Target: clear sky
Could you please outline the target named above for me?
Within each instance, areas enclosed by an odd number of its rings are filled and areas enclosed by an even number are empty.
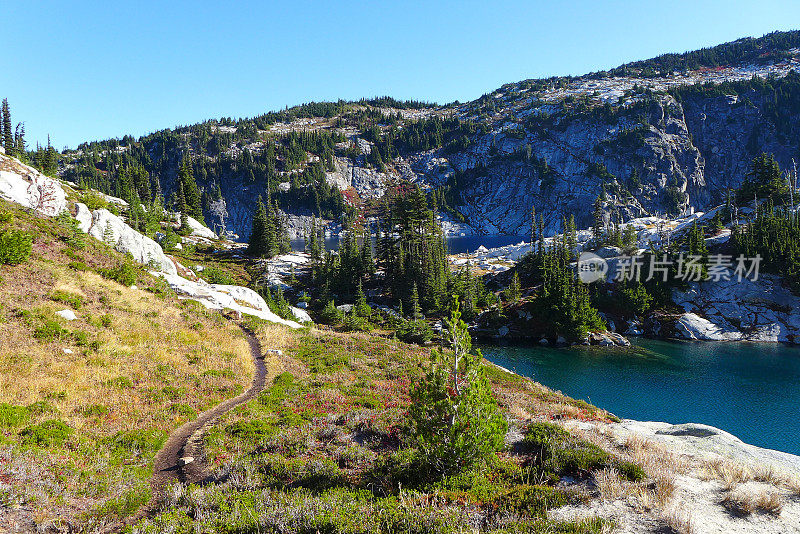
[[[313,100],[353,99],[384,95],[440,102],[468,101],[505,83],[529,78],[585,73],[668,52],[679,52],[773,31],[800,28],[800,1],[682,0],[462,1],[318,1],[286,0],[281,2],[136,0],[126,2],[32,0],[25,2],[5,2],[0,13],[4,52],[0,56],[0,95],[9,98],[14,121],[25,121],[29,145],[45,141],[48,133],[57,147],[127,134],[140,135],[164,128],[224,116],[245,117]]]

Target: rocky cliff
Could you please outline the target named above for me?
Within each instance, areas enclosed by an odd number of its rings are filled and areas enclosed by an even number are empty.
[[[344,192],[344,206],[368,209],[396,181],[411,181],[442,192],[447,202],[441,206],[447,233],[528,234],[531,207],[545,218],[548,234],[560,230],[562,218],[574,215],[579,227],[590,226],[593,202],[601,195],[608,218],[621,219],[704,210],[716,204],[745,177],[751,159],[761,151],[773,153],[783,169],[791,166],[800,146],[800,77],[794,72],[800,64],[800,32],[787,32],[718,46],[714,62],[693,60],[693,53],[639,62],[609,71],[577,77],[530,80],[509,84],[470,103],[433,107],[390,100],[309,104],[274,114],[228,123],[213,121],[178,130],[159,132],[124,146],[113,143],[93,148],[98,168],[113,170],[122,163],[106,164],[111,152],[135,155],[168,195],[174,190],[177,162],[186,150],[205,166],[196,178],[205,195],[208,220],[216,220],[208,206],[217,194],[227,200],[228,229],[246,238],[257,198],[270,188],[287,213],[307,216],[319,211],[319,180]],[[433,118],[448,122],[450,130],[420,133],[420,123]],[[306,143],[298,157],[297,139],[320,132],[330,136],[330,143]],[[63,171],[74,168],[90,146],[64,156]],[[301,180],[309,168],[324,161],[324,176]],[[374,158],[376,145],[390,146],[391,159]],[[328,219],[341,219],[340,207],[328,212]],[[419,142],[428,133],[434,142]]]

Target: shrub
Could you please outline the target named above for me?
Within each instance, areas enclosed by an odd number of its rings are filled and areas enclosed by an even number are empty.
[[[89,268],[84,262],[80,261],[72,261],[68,263],[68,267],[76,271],[87,271],[90,269]]]
[[[52,445],[60,446],[67,439],[74,430],[60,420],[48,420],[36,425],[31,425],[22,430],[19,434],[22,438],[23,443],[40,447],[49,447]]]
[[[319,314],[319,322],[330,325],[335,324],[341,321],[342,315],[340,311],[336,307],[332,300],[327,302],[325,306]]]
[[[77,249],[83,249],[86,245],[86,234],[80,230],[78,221],[71,216],[66,210],[58,215],[56,219],[59,224],[66,230],[67,234],[64,240],[71,247]]]
[[[212,284],[231,285],[235,285],[236,282],[229,272],[215,265],[212,265],[205,268],[200,274],[203,279]]]
[[[106,278],[116,281],[125,286],[131,286],[137,282],[139,275],[139,269],[131,261],[126,259],[118,264],[114,267],[107,269],[100,269],[100,274]]]
[[[529,426],[522,445],[536,462],[531,467],[539,478],[549,478],[555,482],[561,475],[584,476],[591,471],[611,467],[617,469],[623,477],[633,481],[639,481],[646,478],[646,474],[641,467],[630,462],[619,460],[597,446],[574,436],[559,426],[551,423],[539,422]]]
[[[228,434],[239,439],[253,443],[257,443],[269,438],[275,433],[276,429],[275,425],[267,421],[255,419],[257,420],[239,421],[229,424],[225,429]]]
[[[104,503],[95,511],[95,515],[99,518],[106,520],[111,517],[119,519],[124,519],[135,514],[138,510],[150,500],[151,496],[151,489],[149,484],[140,484],[118,497],[108,500]]]
[[[143,454],[156,452],[162,447],[167,438],[167,434],[163,431],[155,429],[149,430],[139,430],[121,431],[113,436],[109,437],[104,440],[110,447],[119,453],[128,454]]]
[[[15,427],[20,426],[28,421],[30,417],[30,411],[26,408],[22,406],[16,406],[6,403],[0,403],[0,427]]]
[[[89,210],[93,211],[99,209],[108,209],[109,205],[108,201],[103,198],[100,194],[93,191],[90,191],[83,194],[82,200]]]
[[[416,319],[418,320],[406,321],[397,328],[396,333],[397,338],[402,341],[408,343],[414,343],[422,345],[430,341],[433,337],[433,332],[429,324],[423,319]]]
[[[67,329],[63,328],[56,320],[49,319],[34,329],[34,337],[42,341],[50,341],[65,339],[70,333]]]
[[[30,256],[32,249],[32,235],[26,232],[17,230],[5,230],[0,233],[0,263],[10,265],[15,265],[26,261]]]
[[[466,323],[461,318],[457,300],[451,310],[450,320],[445,320],[447,328],[447,341],[453,352],[433,351],[430,369],[411,391],[411,406],[409,410],[413,440],[433,470],[444,474],[454,473],[476,464],[500,448],[504,441],[507,424],[500,412],[481,364],[482,354],[470,355],[471,342]]]
[[[79,309],[84,303],[83,297],[79,295],[61,290],[57,290],[50,294],[50,298],[52,301],[65,303],[75,309]]]
[[[344,329],[348,331],[368,332],[373,330],[372,325],[366,317],[361,315],[356,312],[354,307],[352,311],[345,316],[343,323]]]
[[[81,412],[84,416],[88,417],[93,416],[100,416],[107,415],[109,411],[107,407],[103,405],[93,404],[82,409]]]

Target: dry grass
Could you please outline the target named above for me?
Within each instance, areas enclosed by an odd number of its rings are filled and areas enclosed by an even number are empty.
[[[726,491],[721,502],[721,503],[731,514],[741,517],[749,516],[755,512],[759,512],[778,517],[782,513],[783,503],[781,497],[777,493],[769,491],[753,491],[740,488],[738,489]]]
[[[619,473],[616,469],[611,468],[607,468],[596,472],[593,475],[594,482],[598,490],[603,501],[612,502],[617,500],[627,493],[624,483],[620,478]]]
[[[246,339],[236,325],[194,303],[144,290],[159,287],[159,282],[144,273],[138,284],[142,289],[131,289],[97,275],[92,269],[116,265],[123,257],[88,237],[86,249],[74,251],[61,242],[60,228],[53,220],[30,216],[3,203],[0,207],[14,213],[14,224],[36,234],[33,253],[28,262],[15,266],[0,266],[0,402],[24,407],[43,401],[50,411],[32,412],[27,422],[15,428],[0,428],[1,451],[10,455],[3,481],[10,484],[15,497],[28,502],[41,526],[58,517],[68,520],[76,509],[89,510],[110,496],[118,495],[147,478],[153,450],[132,456],[121,465],[103,441],[121,432],[159,432],[165,435],[195,413],[234,395],[250,384],[253,368]],[[63,447],[21,447],[18,433],[23,426],[57,418],[75,430]],[[50,339],[36,339],[33,333],[49,321],[64,330]],[[52,300],[55,291],[82,297],[81,304]],[[76,255],[90,267],[86,272],[65,267]],[[56,316],[54,312],[67,308],[74,310],[78,319],[68,322]]]
[[[695,530],[694,524],[692,520],[691,514],[676,507],[663,511],[660,515],[660,517],[673,534],[694,534]]]
[[[741,463],[727,459],[717,458],[718,459],[708,460],[701,465],[697,476],[702,480],[717,480],[721,482],[726,491],[730,491],[740,484],[753,480],[753,474],[749,468]]]

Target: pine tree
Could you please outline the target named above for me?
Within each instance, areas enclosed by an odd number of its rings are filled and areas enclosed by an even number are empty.
[[[201,202],[201,196],[194,178],[192,163],[187,152],[185,153],[179,165],[178,174],[178,183],[183,186],[187,215],[192,217],[202,223],[204,223]]]
[[[422,460],[435,471],[443,475],[450,475],[469,468],[488,457],[502,446],[507,428],[507,423],[500,412],[484,370],[481,353],[471,354],[471,342],[466,323],[462,320],[457,301],[452,305],[450,319],[445,319],[447,345],[448,351],[432,350],[431,364],[427,373],[412,389],[409,413],[414,442],[422,454]]]
[[[7,98],[4,98],[2,102],[2,119],[3,141],[3,146],[7,155],[14,155],[14,143],[11,118],[9,106]]]
[[[520,299],[521,295],[521,285],[518,272],[515,270],[512,276],[512,278],[507,290],[507,298],[510,303],[516,303]]]
[[[251,234],[249,239],[248,254],[255,257],[263,257],[269,254],[268,233],[269,222],[267,212],[261,197],[259,195],[256,211],[253,220]]]
[[[594,203],[593,220],[593,234],[595,239],[602,240],[605,228],[603,204],[603,200],[601,195],[598,195]]]

